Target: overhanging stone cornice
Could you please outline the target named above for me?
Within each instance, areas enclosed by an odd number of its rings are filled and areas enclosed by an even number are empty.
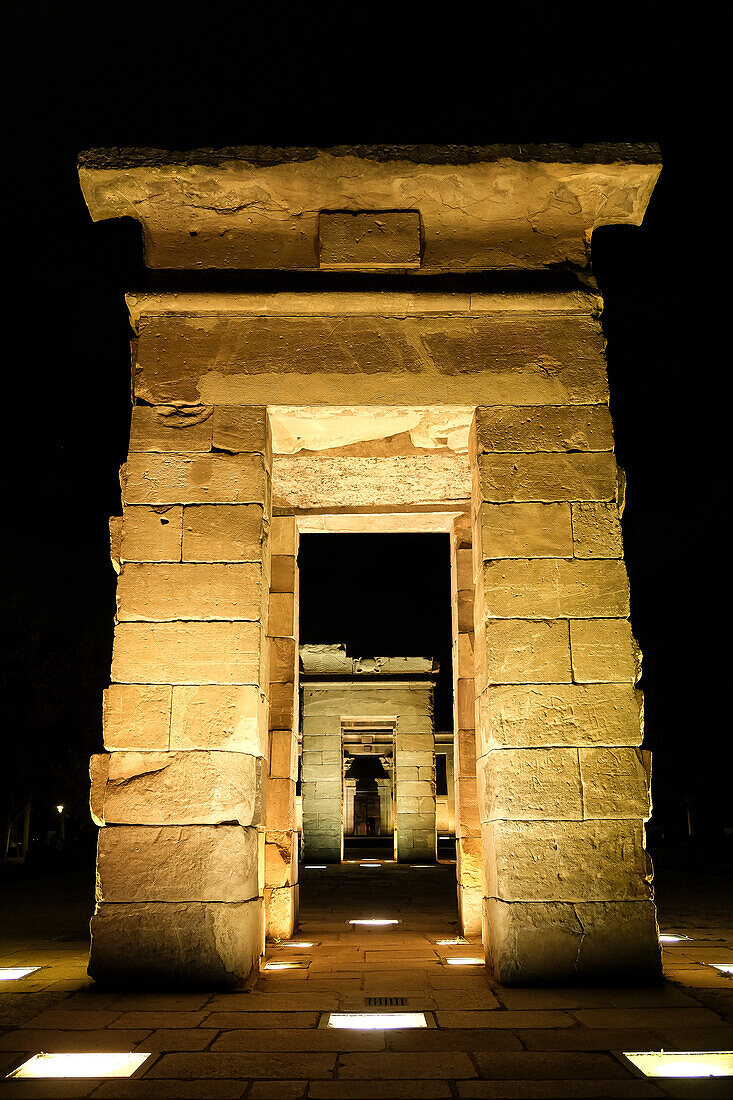
[[[539,270],[560,265],[586,269],[592,232],[601,225],[640,224],[661,167],[658,150],[654,145],[518,146],[343,146],[327,150],[250,147],[170,153],[159,150],[92,150],[80,156],[80,180],[93,219],[132,216],[142,224],[147,265],[156,269],[319,270],[319,216],[325,212],[420,212],[420,272],[427,274],[500,270]]]

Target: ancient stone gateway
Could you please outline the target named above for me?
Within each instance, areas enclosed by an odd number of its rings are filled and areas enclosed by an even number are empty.
[[[600,224],[640,224],[659,171],[657,151],[649,147],[370,148],[321,151],[245,149],[170,155],[158,151],[94,152],[81,158],[80,181],[93,218],[133,216],[142,223],[148,265],[201,273],[201,290],[128,296],[133,338],[133,412],[128,461],[122,471],[123,515],[112,523],[113,555],[120,570],[111,683],[105,699],[104,752],[92,760],[92,813],[100,826],[91,974],[111,982],[237,984],[257,965],[266,935],[289,935],[297,923],[298,538],[312,531],[443,531],[451,535],[453,570],[454,767],[459,911],[467,932],[482,932],[487,961],[502,982],[651,979],[659,975],[659,947],[643,831],[650,809],[648,758],[642,753],[637,651],[628,622],[629,596],[619,525],[622,483],[614,458],[599,300],[588,274],[590,236]],[[206,290],[208,269],[290,271],[290,280],[227,291]],[[344,285],[337,272],[372,273]],[[299,290],[295,272],[318,272]]]

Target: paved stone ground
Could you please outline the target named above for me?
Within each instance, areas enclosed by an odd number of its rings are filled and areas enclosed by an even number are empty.
[[[0,1097],[209,1098],[258,1100],[420,1098],[523,1098],[732,1097],[733,1080],[651,1081],[634,1076],[611,1053],[620,1050],[733,1049],[733,981],[707,965],[733,959],[733,929],[705,925],[708,912],[733,917],[731,908],[720,907],[727,888],[712,876],[696,894],[689,881],[671,877],[661,889],[663,927],[687,932],[693,938],[665,951],[666,985],[652,989],[505,989],[489,983],[482,968],[446,966],[443,957],[473,954],[472,946],[439,947],[434,940],[456,935],[454,866],[423,870],[384,864],[379,870],[352,865],[302,872],[302,921],[298,939],[316,941],[312,950],[272,947],[267,954],[273,960],[298,959],[308,964],[304,969],[263,972],[253,991],[229,993],[117,993],[96,990],[85,976],[87,944],[83,937],[89,904],[89,883],[81,876],[21,883],[7,888],[0,932],[0,965],[41,964],[41,972],[0,991],[0,1074],[5,1075],[33,1052],[116,1050],[153,1052],[141,1078],[127,1081],[0,1081]],[[419,1030],[360,1032],[324,1028],[328,1011],[365,1011],[371,997],[404,997],[404,1010],[425,1011],[430,1027]],[[354,930],[346,923],[351,917],[396,917],[402,922],[392,929]]]

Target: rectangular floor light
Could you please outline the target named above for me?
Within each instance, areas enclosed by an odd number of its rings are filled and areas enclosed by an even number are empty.
[[[39,966],[28,966],[26,967],[0,967],[0,981],[5,981],[18,980],[41,969]]]
[[[283,961],[271,960],[264,963],[264,971],[279,971],[297,969],[304,969],[308,968],[309,963],[298,961]]]
[[[726,974],[733,975],[733,963],[717,963],[719,964],[712,963],[711,966],[721,972]]]
[[[454,966],[485,965],[485,960],[481,957],[452,957],[443,959],[443,961],[448,965]]]
[[[451,938],[439,939],[433,942],[437,945],[442,946],[467,945],[470,941],[461,937]]]
[[[41,1053],[34,1055],[14,1071],[7,1075],[8,1079],[17,1078],[128,1078],[151,1057],[150,1053],[106,1052],[87,1053]]]
[[[330,1028],[365,1030],[385,1030],[415,1028],[426,1028],[427,1024],[424,1012],[396,1012],[394,1013],[330,1013],[327,1025]]]
[[[653,1051],[655,1052],[623,1052],[624,1057],[647,1077],[664,1078],[700,1078],[733,1076],[733,1051],[679,1052]]]
[[[388,926],[400,923],[398,919],[388,919],[366,918],[364,919],[352,919],[347,922],[351,925],[364,926]]]
[[[664,934],[660,934],[659,938],[659,942],[663,944],[674,944],[685,941],[689,941],[690,937],[681,934],[673,933],[666,933]]]

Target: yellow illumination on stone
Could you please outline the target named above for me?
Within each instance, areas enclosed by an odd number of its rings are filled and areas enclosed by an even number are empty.
[[[26,967],[0,967],[0,981],[5,981],[18,980],[41,969],[39,966],[28,966]]]
[[[447,958],[443,961],[448,965],[456,966],[477,965],[484,965],[484,959],[480,957],[454,957],[452,958]]]
[[[467,945],[469,941],[461,937],[450,938],[440,939],[435,941],[436,945],[442,946]]]
[[[315,946],[315,941],[291,941],[284,941],[280,946],[287,948],[311,948]]]
[[[386,1030],[410,1028],[424,1028],[428,1026],[423,1012],[396,1012],[394,1013],[330,1013],[327,1026],[331,1028],[337,1028],[363,1030]]]
[[[733,1051],[685,1052],[661,1052],[624,1052],[624,1057],[643,1073],[646,1077],[673,1078],[696,1078],[733,1076]]]
[[[687,941],[691,938],[682,934],[670,933],[665,934],[660,934],[659,941],[662,944],[675,944],[679,942]]]
[[[128,1078],[152,1055],[148,1053],[108,1052],[88,1053],[41,1053],[34,1055],[13,1072],[7,1078]]]

